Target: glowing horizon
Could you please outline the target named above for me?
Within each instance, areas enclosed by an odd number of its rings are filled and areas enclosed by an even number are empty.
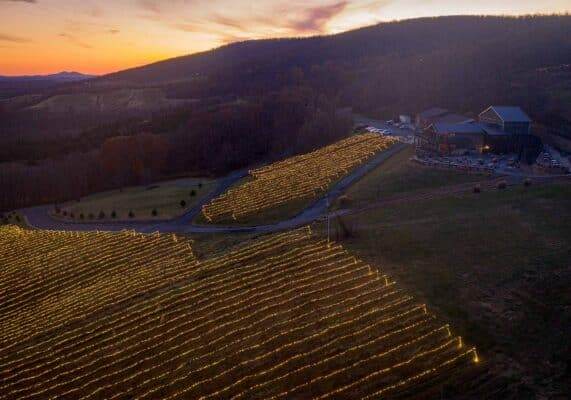
[[[93,0],[0,0],[0,75],[25,75],[46,74],[68,71],[99,75],[142,65],[170,58],[209,50],[225,44],[244,40],[283,37],[297,37],[337,33],[381,22],[431,16],[456,15],[507,15],[546,14],[571,12],[571,3],[567,0],[545,0],[540,5],[534,0],[482,0],[476,4],[465,4],[452,0],[288,0],[260,0],[255,6],[242,0],[172,0],[168,2],[156,0],[117,0],[107,4]]]

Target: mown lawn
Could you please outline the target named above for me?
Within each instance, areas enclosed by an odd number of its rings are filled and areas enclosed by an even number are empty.
[[[117,220],[132,220],[167,219],[176,217],[181,215],[189,209],[215,188],[216,181],[207,179],[184,178],[172,181],[163,182],[147,186],[140,186],[99,193],[83,198],[78,202],[73,202],[61,206],[68,214],[73,213],[76,221],[80,219],[82,213],[85,221],[89,220],[91,214],[95,220],[99,218],[99,214],[103,212],[106,220],[111,220],[111,213],[115,210]],[[152,215],[152,210],[157,210],[157,216]],[[180,202],[184,200],[186,204],[183,208]],[[134,214],[133,218],[128,217],[130,212]]]
[[[358,203],[380,200],[390,195],[400,194],[419,190],[436,188],[451,185],[486,180],[487,176],[480,174],[469,174],[464,172],[452,170],[442,170],[427,167],[408,161],[414,154],[414,146],[409,146],[385,162],[381,167],[374,170],[350,188],[346,193],[349,198]]]
[[[0,225],[13,225],[18,226],[24,228],[29,228],[29,226],[26,217],[19,212],[14,211],[7,213],[0,213]]]
[[[571,327],[571,205],[571,184],[559,184],[550,186],[518,187],[475,194],[397,205],[369,211],[341,219],[353,236],[348,238],[340,237],[339,221],[333,224],[333,236],[339,238],[344,245],[392,276],[412,292],[423,298],[434,311],[450,321],[468,341],[478,346],[495,377],[504,381],[519,398],[534,398],[537,393],[555,399],[559,393],[570,393],[569,366]]]

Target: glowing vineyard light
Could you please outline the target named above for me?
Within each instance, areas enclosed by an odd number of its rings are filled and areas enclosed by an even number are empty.
[[[476,349],[475,348],[471,350],[473,353],[473,359],[474,363],[479,363],[480,361],[480,360],[477,353]]]
[[[219,221],[229,218],[236,220],[262,210],[286,203],[293,200],[305,198],[312,198],[325,191],[330,184],[378,152],[384,150],[394,144],[394,139],[384,138],[374,134],[366,134],[354,136],[310,153],[290,158],[249,172],[253,179],[239,186],[229,190],[202,207],[203,214],[208,221]]]
[[[22,398],[133,399],[217,398],[244,399],[262,395],[264,399],[299,397],[311,392],[313,397],[329,398],[359,389],[359,398],[375,398],[400,389],[410,390],[417,381],[460,366],[460,361],[481,362],[475,348],[465,349],[463,338],[453,336],[449,325],[439,325],[425,304],[419,304],[386,275],[357,258],[337,244],[315,239],[308,228],[263,237],[243,244],[219,256],[197,263],[189,249],[190,241],[171,235],[142,235],[131,232],[76,234],[0,230],[0,245],[9,244],[7,269],[0,271],[0,290],[9,287],[22,268],[31,268],[30,280],[21,282],[22,292],[7,299],[8,314],[0,314],[1,340],[6,346],[0,354],[1,374],[0,399]],[[49,293],[35,319],[10,320],[45,290]],[[21,341],[26,329],[17,323],[33,322],[35,332],[60,327],[65,320],[65,328],[32,341]],[[77,290],[97,272],[96,285],[83,292]],[[108,309],[94,318],[86,318],[73,307],[88,313],[100,311],[103,303]],[[71,295],[57,298],[59,288],[69,289]],[[163,265],[168,266],[168,278],[162,279]],[[139,299],[123,301],[134,293]]]

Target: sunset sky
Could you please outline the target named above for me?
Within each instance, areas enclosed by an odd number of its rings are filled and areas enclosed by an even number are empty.
[[[71,70],[87,73],[101,74],[181,55],[197,52],[240,40],[335,33],[378,22],[425,16],[461,14],[517,14],[571,12],[571,0],[483,0],[475,1],[453,0],[110,0],[0,0],[0,75],[15,75],[49,73]]]

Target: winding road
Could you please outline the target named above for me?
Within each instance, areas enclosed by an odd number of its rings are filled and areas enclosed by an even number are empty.
[[[399,143],[387,150],[376,155],[336,183],[320,198],[296,216],[274,224],[250,226],[199,225],[192,222],[201,211],[203,205],[207,203],[224,192],[236,182],[249,174],[247,170],[237,171],[220,180],[218,187],[184,215],[176,219],[161,221],[118,222],[90,223],[68,222],[56,220],[47,215],[52,206],[41,206],[19,210],[26,218],[31,227],[44,230],[71,231],[111,231],[132,230],[142,233],[151,233],[155,232],[184,234],[211,233],[235,233],[239,232],[260,233],[268,233],[288,230],[312,223],[327,214],[328,206],[336,199],[349,187],[392,156],[404,149],[406,145]]]

